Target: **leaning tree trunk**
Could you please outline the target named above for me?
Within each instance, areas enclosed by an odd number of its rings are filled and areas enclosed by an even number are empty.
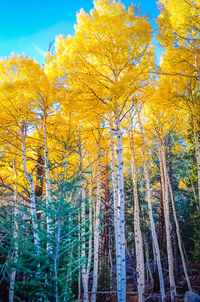
[[[168,173],[167,174],[167,180],[170,193],[172,205],[172,209],[175,223],[176,228],[176,232],[178,241],[179,250],[180,252],[183,265],[185,277],[186,277],[187,284],[189,291],[192,291],[192,289],[188,273],[187,268],[187,267],[185,259],[184,254],[181,237],[180,231],[179,224],[176,213],[175,204],[172,188],[172,187]]]
[[[148,207],[148,210],[151,228],[152,237],[154,245],[158,270],[160,286],[161,296],[162,302],[165,302],[166,300],[164,284],[162,269],[160,253],[156,231],[155,225],[153,217],[152,205],[151,196],[150,181],[147,166],[145,154],[145,146],[143,130],[139,114],[138,114],[140,130],[142,143],[142,150],[143,164],[144,176],[146,187]]]
[[[96,302],[96,294],[98,283],[98,273],[99,255],[99,236],[100,232],[99,229],[100,223],[100,219],[99,214],[100,216],[101,196],[101,151],[100,142],[101,136],[100,131],[98,131],[97,146],[97,198],[95,214],[95,218],[94,235],[94,258],[93,275],[92,294],[91,298],[91,302]]]
[[[163,197],[164,213],[166,230],[167,248],[168,265],[169,271],[170,291],[171,298],[172,302],[176,302],[176,287],[175,283],[174,270],[173,255],[171,238],[170,229],[170,219],[169,202],[168,191],[167,178],[166,157],[165,145],[164,144],[163,139],[161,139],[160,150],[160,160],[161,180],[163,188],[162,190],[163,192]]]
[[[138,298],[138,302],[144,302],[145,277],[144,261],[143,244],[141,229],[140,220],[140,212],[138,196],[137,181],[136,164],[135,155],[134,144],[133,133],[131,129],[130,135],[130,139],[131,161],[131,166],[133,183],[134,205],[134,223],[135,239],[136,261],[137,280]]]
[[[18,255],[18,245],[17,241],[18,231],[18,225],[17,218],[18,214],[17,203],[17,192],[16,183],[15,183],[14,196],[14,220],[13,229],[14,227],[13,234],[14,248],[13,252],[12,259],[15,264],[17,263]],[[9,302],[13,302],[14,300],[15,278],[16,280],[16,267],[12,267],[10,277],[9,296]],[[16,168],[15,161],[14,159],[13,167],[15,174],[15,182],[16,182],[17,177],[17,173]]]
[[[120,122],[120,117],[118,113],[119,112],[115,112],[115,130],[117,138],[117,146],[116,150],[117,160],[117,198],[118,196],[117,203],[117,210],[116,208],[117,215],[116,219],[118,222],[116,227],[118,227],[117,236],[116,241],[117,239],[117,245],[116,256],[118,260],[118,264],[117,273],[118,277],[117,284],[119,287],[117,290],[118,302],[126,302],[126,271],[125,248],[125,231],[124,208],[124,177],[123,168],[122,145],[122,136]]]

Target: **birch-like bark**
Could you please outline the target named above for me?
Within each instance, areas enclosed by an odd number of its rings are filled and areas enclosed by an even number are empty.
[[[163,188],[163,197],[164,213],[166,230],[167,248],[168,265],[169,271],[170,291],[171,298],[172,302],[176,302],[176,289],[174,273],[174,268],[173,255],[171,238],[170,229],[170,219],[169,202],[168,189],[167,180],[166,155],[164,143],[162,138],[160,146],[160,160],[161,180]]]
[[[200,149],[199,138],[198,131],[195,126],[196,126],[196,122],[193,120],[194,135],[195,147],[195,152],[197,164],[198,183],[198,187],[199,205],[199,211],[200,209]],[[193,42],[193,46],[195,61],[195,70],[198,83],[198,90],[200,93],[200,72],[199,67],[198,56],[196,48],[196,45],[194,39],[191,41]]]
[[[100,142],[101,136],[100,131],[98,131],[97,146],[97,199],[96,203],[95,220],[94,239],[94,256],[93,275],[92,294],[91,298],[91,302],[96,302],[96,294],[98,283],[98,273],[99,255],[99,238],[100,230],[99,232],[100,221],[99,214],[100,216],[101,196],[101,160],[100,155],[101,157],[101,151]]]
[[[139,114],[138,115],[139,125],[140,129],[142,144],[142,150],[143,164],[144,176],[146,187],[146,191],[148,206],[148,210],[150,222],[152,237],[155,250],[157,264],[159,277],[161,296],[162,302],[165,302],[166,300],[165,292],[163,275],[162,270],[162,266],[161,262],[160,251],[157,237],[155,225],[153,217],[152,205],[151,196],[150,181],[147,166],[145,154],[145,146],[143,130]]]
[[[81,265],[80,261],[81,257],[81,243],[80,238],[81,240],[80,236],[81,230],[80,224],[81,226],[81,215],[79,212],[78,217],[78,235],[79,243],[78,248],[79,260],[79,264],[78,279],[78,300],[82,299],[81,298]]]
[[[192,40],[194,53],[195,63],[195,70],[198,83],[199,89],[198,89],[200,92],[200,74],[199,67],[198,56],[196,48],[196,44],[193,38]]]
[[[93,211],[92,194],[92,181],[91,181],[89,189],[89,230],[90,234],[89,234],[88,251],[88,256],[87,269],[86,276],[87,280],[87,284],[88,284],[89,278],[90,269],[91,265],[92,253],[92,234],[93,228],[92,224],[93,218]]]
[[[87,269],[87,264],[86,257],[87,259],[86,250],[86,240],[85,236],[86,234],[85,230],[86,218],[86,209],[85,205],[86,197],[85,190],[86,189],[82,188],[81,201],[81,222],[82,226],[81,239],[82,246],[81,247],[81,258],[85,260],[83,260],[82,269],[82,282],[84,294],[84,298],[83,300],[84,302],[88,302],[88,288]],[[83,184],[82,185],[83,187]]]
[[[46,123],[46,119],[47,117],[46,112],[43,112],[43,134],[44,152],[45,168],[46,180],[45,178],[46,186],[46,200],[47,218],[47,236],[49,241],[51,241],[51,239],[53,232],[51,225],[52,224],[51,213],[49,215],[49,213],[51,209],[51,197],[50,178],[50,167],[48,151],[47,136]],[[48,242],[47,245],[47,251],[51,253],[53,252],[53,248],[51,242]]]
[[[134,205],[134,225],[135,239],[136,261],[137,280],[138,298],[138,302],[144,302],[145,277],[144,259],[143,246],[143,242],[141,230],[140,219],[140,212],[138,196],[137,182],[136,163],[135,157],[134,142],[133,133],[134,132],[130,131],[130,139],[131,161],[131,167],[133,183]]]
[[[33,231],[34,241],[36,251],[36,255],[39,256],[40,253],[39,248],[40,243],[39,241],[38,230],[37,215],[36,210],[35,191],[35,186],[33,177],[28,171],[26,161],[27,163],[26,154],[26,146],[25,142],[26,136],[26,126],[25,123],[22,127],[21,131],[22,151],[23,167],[26,178],[29,184],[30,190],[31,211],[31,215]]]
[[[114,112],[115,124],[115,130],[117,138],[117,146],[116,150],[117,160],[117,194],[118,198],[117,209],[117,216],[118,224],[117,222],[118,227],[117,242],[118,247],[117,252],[117,256],[119,262],[119,266],[118,271],[119,269],[118,283],[121,287],[117,290],[118,292],[118,302],[125,302],[126,300],[126,271],[125,248],[125,232],[124,209],[124,176],[123,167],[122,144],[122,135],[120,122],[120,118],[118,112]]]
[[[121,276],[120,254],[120,233],[119,226],[120,224],[119,205],[120,207],[119,200],[118,183],[116,167],[115,166],[115,151],[114,132],[114,128],[112,116],[110,113],[109,117],[109,121],[110,147],[111,167],[112,181],[113,193],[114,213],[114,228],[115,234],[116,264],[117,285],[118,298],[119,300],[122,291]]]
[[[172,188],[172,187],[168,173],[167,174],[167,180],[170,193],[172,205],[172,209],[175,223],[176,228],[176,232],[177,236],[179,249],[181,256],[184,272],[186,278],[187,284],[189,291],[192,291],[191,283],[189,277],[187,269],[186,260],[185,262],[184,252],[183,250],[181,236],[180,231],[179,224],[176,213],[175,204]]]
[[[86,199],[86,194],[84,186],[84,184],[82,181],[81,195],[80,193],[81,203],[81,215],[80,213],[81,220],[81,236],[79,237],[81,240],[81,249],[80,254],[81,252],[81,258],[83,259],[82,270],[81,268],[82,276],[82,281],[84,298],[83,299],[84,302],[88,302],[89,301],[88,294],[88,284],[87,273],[86,248],[85,228],[86,222],[86,209],[85,205]],[[83,169],[82,148],[81,135],[79,130],[77,128],[78,140],[78,149],[79,155],[80,167],[81,173]]]
[[[15,183],[14,196],[14,223],[13,228],[14,226],[13,234],[14,248],[12,258],[15,263],[17,263],[18,255],[18,244],[17,242],[18,228],[17,215],[18,217],[17,200],[17,192],[16,185]],[[16,275],[16,268],[12,268],[11,271],[10,277],[9,296],[9,302],[13,302],[14,300],[14,294]],[[17,177],[17,173],[15,164],[15,160],[14,159],[13,167],[15,174],[15,181]]]
[[[195,155],[197,164],[197,168],[198,184],[198,207],[200,211],[200,150],[199,135],[197,130],[195,126],[195,122],[193,122],[194,125],[193,126],[194,130],[193,128],[194,137],[195,151]]]

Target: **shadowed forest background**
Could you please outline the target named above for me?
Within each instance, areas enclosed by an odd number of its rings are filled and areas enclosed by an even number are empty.
[[[97,0],[89,14],[82,10],[78,13],[74,36],[57,36],[46,54],[46,62],[43,66],[25,55],[12,54],[9,58],[0,58],[0,301],[6,302],[21,301],[25,302],[106,301],[140,301],[180,301],[191,302],[199,301],[200,287],[200,140],[200,0],[162,0],[158,1],[159,15],[154,29],[150,18],[141,15],[138,7],[133,4],[127,8],[119,1]],[[160,58],[156,58],[158,41],[162,47],[163,52]]]

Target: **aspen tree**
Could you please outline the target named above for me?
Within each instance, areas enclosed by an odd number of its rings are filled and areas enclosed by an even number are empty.
[[[120,234],[119,225],[120,221],[119,212],[118,210],[120,205],[118,203],[119,199],[118,194],[118,182],[116,169],[115,164],[115,145],[113,131],[113,126],[114,128],[112,115],[110,112],[109,117],[109,125],[110,145],[110,149],[111,169],[112,180],[113,194],[114,216],[114,221],[115,241],[116,255],[120,254],[119,250],[120,244],[119,246],[120,238]],[[120,258],[116,256],[117,274],[117,287],[120,293],[122,291],[121,287],[122,285],[120,281],[120,272],[121,268],[120,263]]]
[[[119,259],[117,267],[118,301],[122,302],[126,302],[126,277],[125,254],[124,215],[124,203],[122,142],[121,119],[124,106],[129,99],[148,79],[147,73],[153,64],[153,50],[151,42],[151,35],[152,29],[146,18],[137,15],[133,5],[126,10],[122,3],[116,1],[100,0],[94,2],[94,9],[88,14],[81,10],[77,17],[77,24],[75,27],[75,37],[57,37],[56,42],[57,51],[55,56],[50,57],[49,62],[49,68],[56,66],[58,74],[66,78],[66,83],[69,91],[68,96],[68,100],[75,100],[76,104],[80,103],[89,108],[95,108],[95,106],[106,113],[112,111],[114,116],[115,130],[117,141],[116,151],[117,163],[117,173],[118,207],[119,226],[120,232],[118,232],[119,238],[115,238],[120,248],[116,250],[116,259]],[[120,32],[123,27],[123,36]]]
[[[184,254],[181,237],[180,231],[179,224],[177,217],[175,206],[175,203],[173,194],[172,187],[168,173],[167,171],[167,181],[169,189],[171,199],[172,207],[173,214],[176,227],[176,234],[177,234],[179,250],[181,255],[181,259],[183,264],[184,273],[186,278],[187,284],[189,291],[192,291],[191,283],[189,277],[187,269],[187,267]]]
[[[27,166],[26,147],[26,142],[27,126],[25,122],[23,122],[21,126],[21,134],[22,148],[22,152],[23,166],[24,172],[29,184],[30,188],[30,193],[31,209],[31,213],[33,229],[34,243],[35,243],[36,255],[39,256],[40,252],[39,248],[40,244],[38,229],[37,215],[36,210],[36,205],[35,188],[35,184],[34,179],[31,173],[28,172]]]
[[[151,228],[152,237],[155,250],[156,259],[158,270],[160,285],[161,294],[162,302],[165,302],[166,300],[164,284],[162,268],[160,255],[160,251],[159,247],[158,242],[153,216],[152,207],[151,196],[150,181],[147,166],[145,152],[145,145],[143,129],[140,116],[140,113],[138,113],[138,117],[140,132],[142,143],[142,149],[143,165],[144,175],[147,193],[148,210]]]
[[[93,271],[93,275],[92,292],[91,301],[94,302],[96,301],[96,294],[98,283],[98,275],[99,255],[99,241],[100,229],[99,231],[100,223],[100,219],[99,214],[100,216],[101,198],[101,144],[101,134],[99,128],[98,130],[98,136],[96,141],[97,147],[97,197],[95,213],[95,217],[94,234],[94,258]]]
[[[141,230],[140,215],[140,211],[138,195],[137,182],[136,162],[135,157],[135,153],[134,142],[133,131],[131,128],[130,133],[130,139],[131,161],[131,167],[133,183],[134,205],[134,225],[135,239],[136,261],[137,281],[138,297],[138,301],[140,302],[144,302],[145,277],[144,263],[144,259],[143,242]]]
[[[46,121],[47,117],[47,114],[44,110],[43,115],[43,131],[44,149],[45,168],[46,180],[45,178],[46,184],[46,204],[47,210],[49,213],[49,209],[51,209],[51,197],[50,178],[50,166],[48,150],[47,137]],[[47,251],[51,253],[52,253],[51,237],[52,235],[52,226],[51,228],[52,219],[50,218],[48,212],[47,215],[47,233],[49,237],[49,241],[47,244]]]
[[[85,234],[86,214],[86,206],[85,208],[86,195],[83,181],[80,195],[81,203],[81,213],[79,219],[79,221],[83,224],[81,237],[82,235],[81,244],[81,257],[84,259],[82,267],[82,282],[84,294],[84,299],[82,299],[86,302],[89,301],[88,294],[88,285],[87,270],[87,266],[85,258],[86,258],[86,244],[85,239],[86,241]],[[82,147],[81,134],[81,130],[79,129],[77,129],[78,141],[78,151],[79,155],[80,167],[81,173],[83,170],[83,164]]]
[[[181,77],[187,79],[187,83],[191,79],[195,84],[193,89],[198,91],[198,96],[200,91],[200,67],[199,59],[200,55],[199,50],[199,41],[200,31],[199,24],[200,20],[199,13],[199,1],[173,0],[160,0],[161,8],[161,12],[158,18],[159,30],[158,36],[160,41],[166,49],[165,55],[166,59],[165,64],[161,64],[161,73],[168,75],[173,75],[180,81]],[[200,127],[196,127],[196,120],[193,124],[194,128],[194,138],[197,167],[198,182],[199,202],[199,209],[200,207],[200,160],[199,137],[198,132]],[[197,114],[197,119],[199,119],[199,111]],[[198,99],[196,103],[200,103]]]
[[[162,137],[160,143],[159,147],[160,149],[160,162],[161,178],[163,194],[164,215],[165,219],[166,234],[167,242],[167,253],[168,263],[169,273],[170,289],[170,293],[172,302],[176,301],[176,289],[174,273],[173,255],[171,238],[170,225],[170,221],[169,202],[168,189],[167,176],[166,159],[166,155],[164,137]]]

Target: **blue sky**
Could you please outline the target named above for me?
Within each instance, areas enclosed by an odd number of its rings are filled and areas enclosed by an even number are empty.
[[[39,63],[44,64],[44,54],[47,50],[50,42],[56,37],[54,36],[61,34],[66,35],[74,33],[73,25],[76,23],[76,14],[82,7],[87,13],[93,6],[93,0],[48,0],[0,0],[0,57],[5,56],[9,56],[13,52],[22,54],[23,53],[36,59]],[[140,4],[142,14],[149,14],[153,19],[158,15],[158,11],[156,1],[152,0],[137,0],[133,1],[129,0],[124,0],[123,2],[127,8],[132,2]]]

